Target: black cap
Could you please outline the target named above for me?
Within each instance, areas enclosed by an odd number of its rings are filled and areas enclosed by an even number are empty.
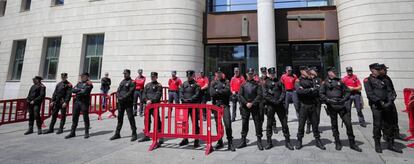
[[[353,68],[351,66],[347,66],[349,67],[346,67],[346,71],[349,72],[353,71]]]
[[[32,79],[36,79],[40,81],[44,79],[40,76],[36,76]]]
[[[63,77],[67,77],[69,75],[66,73],[61,73],[62,78]]]
[[[253,68],[249,68],[247,73],[250,74],[254,74],[254,72],[255,72]]]
[[[123,74],[127,73],[130,74],[132,72],[128,69],[124,69]]]
[[[274,67],[272,67],[268,69],[268,73],[271,74],[275,74],[276,72],[276,68]]]
[[[151,72],[151,77],[158,77],[158,73],[156,72]]]
[[[186,76],[189,77],[194,75],[195,71],[191,70],[187,70],[186,72]]]
[[[378,63],[373,63],[369,65],[369,69],[375,69],[376,66],[377,68]]]
[[[219,66],[216,71],[216,73],[222,73],[221,68]]]
[[[388,68],[385,64],[381,63],[383,64],[378,64],[378,67],[381,69],[388,69]]]
[[[265,67],[261,67],[260,70],[262,73],[267,71],[267,68]]]
[[[81,74],[81,76],[85,76],[89,77],[89,73],[87,72],[85,72]]]
[[[305,70],[309,70],[309,67],[305,66],[300,66],[299,69],[300,71]]]
[[[328,72],[331,71],[335,72],[336,70],[336,68],[334,67],[328,67],[327,70]]]
[[[314,71],[317,72],[318,71],[317,67],[310,67],[309,69]]]
[[[177,72],[178,71],[174,70],[170,73],[175,74],[177,74]]]

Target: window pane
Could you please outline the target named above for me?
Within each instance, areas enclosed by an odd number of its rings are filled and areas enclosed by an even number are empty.
[[[44,68],[43,72],[43,76],[45,79],[49,79],[52,80],[56,79],[56,75],[58,64],[59,59],[61,42],[61,38],[59,37],[57,38],[47,38],[47,47]]]
[[[15,46],[16,48],[13,56],[14,58],[12,65],[11,80],[20,80],[21,75],[22,71],[24,56],[25,52],[26,40],[22,40],[24,41],[17,41],[15,42]]]
[[[44,76],[42,76],[46,79],[50,79],[51,80],[56,79],[56,75],[58,63],[58,60],[56,59],[49,59],[51,60],[46,60],[45,71]]]
[[[258,46],[256,45],[248,45],[247,48],[247,54],[246,58],[247,66],[245,67],[250,68],[255,68],[253,69],[258,70]]]
[[[87,37],[85,60],[84,71],[90,73],[90,78],[94,80],[98,80],[100,78],[100,74],[102,62],[103,49],[104,43],[104,34],[99,34],[97,35],[87,35]]]
[[[31,2],[31,0],[26,0],[25,7],[24,9],[26,10],[30,10]]]
[[[214,72],[216,70],[217,62],[217,58],[218,54],[217,53],[218,49],[217,46],[206,46],[205,55],[205,63],[206,72]]]
[[[64,4],[64,0],[55,0],[55,5],[63,5]]]
[[[94,80],[100,79],[100,69],[101,61],[101,57],[91,57],[90,60],[90,69],[89,67],[90,78]]]
[[[222,61],[240,61],[244,60],[244,46],[220,46],[219,49],[219,60]]]

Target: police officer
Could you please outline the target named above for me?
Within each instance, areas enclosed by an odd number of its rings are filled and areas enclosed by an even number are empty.
[[[266,67],[261,67],[260,70],[261,74],[259,82],[259,84],[263,89],[263,87],[265,83],[268,78],[267,69]],[[264,99],[262,99],[260,103],[260,107],[259,105],[260,111],[260,120],[262,121],[262,125],[264,121],[264,116],[266,112],[266,104]]]
[[[300,69],[301,77],[297,81],[295,85],[297,95],[300,103],[299,124],[298,135],[297,133],[298,141],[295,149],[302,149],[302,139],[304,135],[304,127],[308,118],[310,118],[312,123],[312,131],[314,135],[317,147],[323,150],[326,149],[320,140],[320,135],[319,128],[317,122],[318,121],[317,114],[315,110],[317,105],[317,101],[319,93],[319,91],[314,82],[308,74],[309,68],[305,66],[301,66]]]
[[[318,71],[316,67],[311,67],[309,71],[309,75],[310,77],[313,81],[316,89],[319,90],[321,85],[322,80],[318,76],[317,70]],[[318,97],[315,97],[316,102],[315,111],[317,115],[317,125],[319,126],[320,119],[321,103],[319,95],[316,96]],[[308,118],[307,123],[307,125],[306,134],[310,134],[311,120],[311,118]],[[321,131],[320,133],[322,133]]]
[[[238,148],[243,148],[247,146],[247,142],[246,139],[248,131],[249,125],[249,120],[251,114],[254,121],[257,140],[257,145],[259,150],[264,150],[261,142],[262,136],[262,121],[260,117],[260,104],[262,100],[262,88],[258,82],[254,79],[255,73],[254,68],[249,68],[247,74],[247,81],[241,86],[239,94],[239,99],[241,106],[242,121],[241,142]]]
[[[29,120],[29,126],[28,130],[23,134],[26,135],[33,133],[33,128],[34,122],[36,119],[36,123],[38,130],[38,135],[42,135],[42,128],[41,130],[42,121],[40,115],[40,109],[45,97],[45,93],[46,87],[41,83],[42,77],[38,76],[36,76],[32,79],[33,83],[33,84],[30,89],[27,97],[26,100],[28,104]]]
[[[276,76],[276,71],[275,67],[273,67],[268,69],[269,78],[265,82],[263,86],[263,97],[265,101],[266,105],[267,113],[267,124],[266,129],[267,141],[267,145],[264,149],[271,149],[273,146],[271,136],[272,138],[272,123],[275,122],[275,112],[279,118],[280,122],[282,126],[282,130],[285,137],[285,144],[286,148],[292,150],[294,149],[290,142],[290,137],[289,130],[287,122],[287,118],[286,111],[283,104],[285,97],[286,91],[285,93],[284,85],[280,82]]]
[[[394,118],[393,119],[394,123],[393,124],[394,130],[394,134],[393,134],[395,139],[404,140],[404,137],[400,135],[400,132],[398,122],[398,114],[396,106],[394,100],[392,103],[392,110]],[[384,75],[384,79],[385,78],[390,81],[390,84],[392,88],[392,92],[394,97],[396,98],[397,96],[394,85],[392,80],[388,75],[388,67],[384,64],[380,64],[381,69],[382,68],[380,73]]]
[[[116,129],[115,134],[109,140],[113,140],[121,138],[120,133],[123,124],[124,116],[125,111],[126,111],[132,132],[131,141],[135,141],[137,140],[137,136],[135,120],[133,113],[133,102],[134,98],[135,84],[131,77],[130,78],[131,71],[128,69],[123,70],[124,78],[121,82],[117,90],[117,99],[119,107],[118,108],[118,115],[117,120],[118,120]]]
[[[184,82],[180,88],[180,95],[181,101],[183,104],[194,103],[199,103],[200,101],[200,87],[197,83],[194,78],[195,76],[195,71],[191,70],[186,70],[187,81]],[[197,109],[189,109],[188,111],[188,115],[192,118],[195,125],[195,134],[199,134],[200,133],[199,120],[199,110]],[[188,139],[184,139],[178,144],[181,146],[189,144]],[[194,148],[196,148],[200,146],[199,144],[199,140],[197,138],[194,142]],[[195,116],[194,120],[191,116],[193,112],[195,112]]]
[[[89,109],[91,101],[90,94],[93,88],[93,84],[92,83],[89,79],[89,73],[85,72],[85,73],[81,74],[81,81],[77,83],[77,85],[72,89],[72,93],[76,94],[75,95],[73,111],[71,131],[69,135],[65,136],[65,139],[71,138],[76,136],[75,132],[78,124],[80,113],[81,111],[83,116],[85,127],[85,134],[84,138],[86,139],[89,138],[89,129],[90,125],[89,114]]]
[[[157,81],[158,77],[158,73],[156,72],[151,72],[151,82],[145,85],[143,93],[143,98],[145,103],[148,104],[160,103],[160,102],[162,95],[162,85]],[[158,111],[157,121],[158,119],[157,128],[158,132],[161,132],[161,123],[160,114]],[[138,141],[139,142],[149,141],[151,139],[147,136],[145,136]],[[155,120],[154,111],[155,110],[159,110],[157,109],[150,109],[149,114],[153,116]],[[159,143],[158,141],[158,146],[160,146],[163,142],[161,139]],[[151,124],[151,117],[149,117],[149,125],[152,125]],[[150,132],[151,127],[152,126],[149,126],[148,129]]]
[[[49,129],[43,134],[53,133],[54,129],[54,127],[59,111],[61,112],[61,119],[59,128],[57,132],[57,134],[59,134],[63,133],[63,128],[65,124],[66,118],[66,110],[71,99],[72,95],[72,91],[73,85],[67,80],[68,76],[67,73],[61,73],[61,79],[62,81],[57,84],[54,91],[52,98],[52,103],[50,104],[53,109],[52,110],[52,117]]]
[[[373,73],[368,77],[364,79],[364,85],[369,102],[373,115],[373,136],[375,143],[375,151],[378,153],[382,153],[381,142],[380,144],[381,134],[381,128],[383,128],[384,135],[387,136],[387,149],[395,152],[402,153],[402,150],[398,149],[394,144],[394,136],[393,136],[395,128],[393,127],[394,119],[392,108],[392,103],[395,99],[393,92],[391,83],[384,75],[380,73],[383,68],[378,63],[370,64],[371,73]]]
[[[349,100],[350,96],[350,92],[346,85],[341,81],[341,79],[336,76],[335,69],[334,67],[330,67],[327,69],[328,73],[328,78],[325,80],[320,89],[320,96],[327,106],[328,113],[330,117],[331,121],[331,125],[335,142],[335,149],[339,151],[343,148],[339,137],[338,122],[338,114],[342,120],[346,127],[350,148],[356,151],[360,152],[362,151],[356,144],[351,122],[351,113],[347,108],[345,103]]]
[[[218,74],[217,78],[219,79],[212,81],[212,82],[210,86],[210,94],[212,98],[214,103],[213,104],[220,107],[224,106],[223,116],[223,120],[225,127],[226,134],[228,142],[228,150],[235,151],[235,148],[233,144],[232,130],[231,119],[229,101],[231,93],[230,90],[230,85],[229,81],[225,79],[222,75],[221,69],[219,67],[216,72]],[[223,147],[223,141],[224,140],[220,139],[215,147],[215,149],[219,149]],[[213,111],[215,118],[217,124],[217,113]]]

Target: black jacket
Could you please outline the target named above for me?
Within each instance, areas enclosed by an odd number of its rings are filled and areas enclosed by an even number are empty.
[[[248,80],[240,87],[239,96],[239,100],[241,104],[241,105],[245,106],[248,103],[253,103],[253,106],[257,106],[258,107],[262,99],[262,86],[259,85],[259,82],[257,82],[253,79],[249,80]]]
[[[342,108],[345,107],[345,103],[350,97],[350,91],[347,86],[343,83],[341,79],[337,78],[327,78],[323,83],[321,86],[320,91],[320,96],[321,98],[327,105],[338,108]]]
[[[111,83],[111,79],[106,77],[103,77],[101,80],[101,90],[109,90],[110,88]]]
[[[277,78],[271,79],[272,78],[267,78],[263,86],[263,97],[267,104],[274,105],[281,105],[285,98],[285,90],[284,86]]]
[[[123,79],[120,83],[120,84],[117,90],[117,94],[118,102],[123,103],[129,104],[133,104],[134,97],[135,85],[134,81],[130,78],[126,78],[128,79]]]
[[[46,87],[41,83],[37,84],[36,86],[36,84],[32,85],[30,89],[27,97],[26,100],[29,104],[32,101],[34,101],[34,105],[38,105],[42,104],[43,101],[45,97],[45,93]]]
[[[69,103],[72,97],[72,90],[73,86],[70,82],[66,80],[67,81],[62,81],[57,84],[54,91],[52,98],[52,101],[56,103],[64,103],[62,102]]]
[[[396,96],[395,96],[391,81],[390,81],[386,78],[381,76],[377,77],[371,75],[365,79],[364,80],[364,85],[368,100],[370,105],[376,104],[374,105],[383,105],[386,103],[391,103],[395,100]]]
[[[92,82],[88,80],[89,81],[84,81],[78,82],[76,86],[72,89],[72,94],[73,92],[76,96],[75,97],[75,101],[78,102],[86,103],[90,103],[90,95],[93,88],[93,86]]]
[[[213,99],[213,102],[215,102],[219,104],[220,105],[229,105],[230,97],[231,93],[230,89],[230,85],[229,80],[223,79],[219,79],[221,80],[215,80],[211,82],[210,87],[210,95]]]
[[[300,77],[296,83],[295,84],[296,92],[298,96],[299,101],[304,104],[312,105],[317,103],[317,99],[319,99],[319,91],[313,80],[313,79],[308,78],[304,77]]]
[[[153,103],[159,103],[161,99],[162,95],[162,85],[156,81],[155,82],[151,82],[145,85],[143,93],[143,97],[144,101],[148,101],[149,100]]]
[[[184,103],[197,103],[199,102],[200,94],[200,88],[198,84],[197,84],[195,80],[190,80],[192,81],[185,81],[181,86],[179,92],[181,100]]]

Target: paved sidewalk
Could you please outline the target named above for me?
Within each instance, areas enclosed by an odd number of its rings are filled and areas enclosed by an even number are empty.
[[[353,127],[357,142],[363,150],[362,154],[349,149],[345,128],[340,128],[342,142],[344,146],[342,151],[336,151],[334,147],[332,133],[329,119],[323,109],[321,115],[321,122],[322,140],[328,150],[320,150],[314,146],[312,134],[305,135],[303,142],[305,147],[300,150],[289,151],[284,146],[284,140],[279,122],[277,124],[279,133],[273,136],[274,149],[258,152],[255,140],[253,120],[250,122],[248,147],[232,152],[226,151],[226,149],[215,151],[208,156],[204,155],[204,147],[194,150],[191,143],[185,147],[178,147],[179,139],[167,140],[163,146],[151,152],[147,152],[150,142],[142,143],[130,142],[130,130],[128,121],[125,116],[124,126],[121,134],[123,138],[115,141],[108,141],[113,134],[116,124],[116,119],[106,119],[99,121],[95,115],[91,115],[91,138],[83,139],[83,122],[80,122],[76,138],[65,140],[64,136],[68,134],[71,123],[71,116],[68,120],[65,131],[62,135],[51,134],[39,136],[35,133],[27,136],[23,135],[27,127],[27,123],[19,123],[0,127],[0,164],[49,163],[115,163],[119,164],[128,163],[158,163],[162,164],[185,163],[224,163],[228,164],[233,163],[237,164],[252,163],[304,163],[308,164],[315,163],[330,163],[334,164],[347,163],[375,164],[386,163],[396,164],[401,163],[414,163],[414,149],[404,147],[408,142],[396,140],[399,147],[403,148],[404,154],[399,154],[384,150],[382,154],[376,154],[373,147],[372,130],[372,115],[370,109],[365,109],[364,114],[369,124],[365,129],[355,123]],[[296,144],[297,123],[293,105],[289,113],[289,122],[292,144]],[[233,133],[235,145],[240,142],[241,120],[238,114],[238,120],[233,123]],[[400,112],[399,117],[401,132],[406,132],[408,128],[408,121],[407,114]],[[143,117],[136,117],[139,133],[143,127]],[[354,109],[352,114],[354,122],[358,118]],[[45,122],[48,126],[50,118]],[[139,138],[144,135],[140,132]],[[265,137],[263,142],[265,146]]]

